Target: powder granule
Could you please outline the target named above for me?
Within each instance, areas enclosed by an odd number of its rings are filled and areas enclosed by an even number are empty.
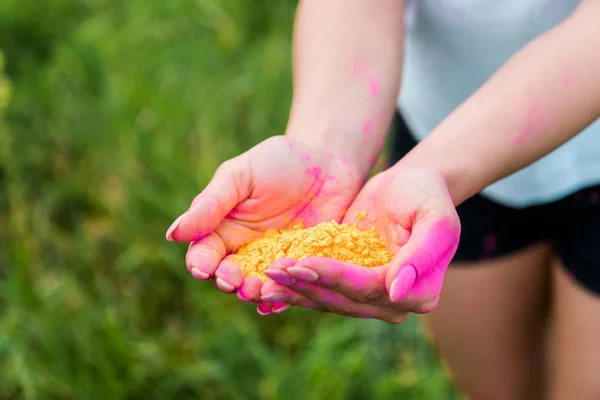
[[[313,227],[305,228],[298,226],[278,232],[274,230],[267,230],[263,236],[244,245],[236,251],[236,262],[242,269],[246,276],[257,276],[264,280],[268,279],[263,273],[275,260],[285,257],[297,260],[311,256],[326,257],[367,267],[383,266],[392,260],[392,255],[387,249],[384,239],[378,236],[374,228],[367,230],[361,230],[354,225],[342,224],[333,221],[321,223]]]

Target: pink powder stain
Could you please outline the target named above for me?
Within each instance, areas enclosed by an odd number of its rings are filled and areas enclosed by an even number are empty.
[[[572,83],[572,77],[568,75],[566,75],[562,80],[562,85],[566,87],[571,85]]]
[[[288,141],[287,145],[288,145],[289,148],[292,148],[293,146],[293,142],[292,141]]]
[[[377,161],[377,157],[374,157],[374,156],[370,158],[369,161],[371,166],[375,165]]]
[[[371,119],[369,119],[363,124],[362,128],[362,132],[366,134],[368,134],[372,132],[375,126],[375,120]]]
[[[600,196],[597,192],[593,192],[589,194],[589,200],[591,204],[598,204],[600,201]]]
[[[403,261],[403,267],[400,271],[408,267],[412,267],[416,273],[416,279],[411,288],[407,288],[410,294],[419,298],[428,299],[432,299],[439,295],[441,291],[445,272],[455,253],[458,246],[460,235],[460,227],[447,217],[432,224],[423,237],[411,237],[418,234],[414,230],[408,243],[414,243],[415,247],[414,253]],[[390,293],[391,298],[403,297],[401,293]],[[401,282],[398,286],[402,286]]]
[[[485,256],[489,255],[492,251],[496,249],[497,245],[497,239],[495,235],[489,235],[484,238],[483,243],[483,255]]]
[[[306,153],[303,157],[303,159],[310,162],[311,160],[310,156],[307,154]]]
[[[382,113],[378,113],[373,116],[373,117],[366,120],[361,129],[364,134],[368,134],[372,132],[376,126],[377,122],[381,122],[383,120],[383,116]]]
[[[317,166],[311,166],[305,170],[306,174],[307,174],[313,177],[318,180],[319,179],[323,169]]]
[[[525,139],[534,135],[544,128],[545,123],[543,117],[538,115],[539,101],[536,101],[533,105],[528,112],[526,116],[525,125],[517,137],[515,138],[514,143],[516,145],[521,143]]]
[[[365,79],[368,85],[371,97],[376,98],[379,96],[380,89],[379,84],[375,78],[369,73],[363,63],[358,63],[355,65],[355,69],[358,75],[359,75]]]

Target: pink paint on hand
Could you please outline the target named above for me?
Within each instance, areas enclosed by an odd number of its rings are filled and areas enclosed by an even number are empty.
[[[426,300],[435,299],[441,292],[445,272],[457,249],[460,236],[460,227],[448,218],[446,218],[412,231],[411,237],[406,245],[412,252],[406,259],[402,261],[402,265],[390,286],[390,298],[394,303],[399,302],[408,295]],[[414,269],[414,283],[402,282],[402,279],[413,279],[410,269]]]
[[[311,166],[305,170],[306,174],[307,174],[313,177],[318,180],[319,180],[320,176],[322,172],[322,168],[321,168],[317,166]]]

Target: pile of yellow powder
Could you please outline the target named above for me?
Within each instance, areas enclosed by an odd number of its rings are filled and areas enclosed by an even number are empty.
[[[275,260],[285,257],[297,260],[311,256],[326,257],[367,267],[382,266],[391,261],[392,255],[387,249],[384,239],[378,236],[374,228],[367,230],[361,230],[354,225],[342,224],[333,221],[322,223],[310,228],[303,228],[299,226],[282,231],[270,230],[266,231],[263,236],[244,245],[236,251],[236,262],[242,269],[246,276],[257,276],[264,280],[268,279],[263,273]]]

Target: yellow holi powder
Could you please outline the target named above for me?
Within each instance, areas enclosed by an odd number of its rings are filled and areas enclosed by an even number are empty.
[[[340,224],[333,221],[322,223],[310,228],[304,228],[300,225],[282,231],[270,230],[266,231],[263,236],[244,245],[236,251],[236,262],[242,269],[246,276],[259,276],[263,281],[267,279],[263,273],[275,260],[285,257],[297,260],[311,256],[326,257],[367,267],[382,266],[391,261],[392,255],[387,249],[384,239],[377,235],[374,228],[367,230],[360,230],[356,226],[348,224]],[[366,218],[366,212],[363,213],[356,219],[362,219]]]

